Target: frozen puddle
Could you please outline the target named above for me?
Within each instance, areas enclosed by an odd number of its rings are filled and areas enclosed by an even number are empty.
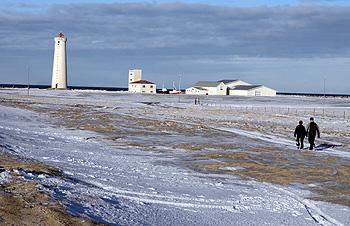
[[[307,193],[296,189],[251,181],[242,181],[233,176],[225,175],[212,175],[196,173],[176,164],[179,153],[174,151],[166,155],[158,152],[147,152],[126,146],[110,146],[100,141],[83,139],[97,135],[86,131],[77,131],[52,128],[36,119],[38,115],[26,111],[4,107],[0,107],[0,140],[6,151],[18,153],[47,163],[66,171],[67,178],[63,180],[42,175],[27,174],[22,172],[27,179],[39,181],[45,185],[45,189],[62,202],[72,214],[89,217],[98,222],[114,225],[230,225],[234,224],[247,225],[263,225],[267,224],[282,225],[340,225],[350,222],[349,215],[329,213],[324,208],[320,209],[314,202],[304,199]],[[332,204],[322,203],[323,207]],[[168,163],[172,164],[159,164],[159,162]],[[240,170],[231,168],[226,170]]]

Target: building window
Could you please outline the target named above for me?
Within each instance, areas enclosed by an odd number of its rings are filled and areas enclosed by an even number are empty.
[[[255,96],[261,96],[261,91],[255,91]]]
[[[143,85],[142,84],[142,88],[145,88],[147,86]]]
[[[153,91],[150,91],[150,93],[153,93]]]
[[[150,85],[150,88],[153,88],[153,85]]]

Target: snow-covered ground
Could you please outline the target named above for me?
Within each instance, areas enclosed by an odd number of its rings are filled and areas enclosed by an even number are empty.
[[[266,112],[257,119],[255,113],[244,115],[251,124],[244,124],[241,120],[246,106],[254,106],[265,110],[266,106],[281,106],[287,108],[317,107],[321,105],[341,112],[350,106],[349,101],[334,99],[325,103],[315,98],[299,99],[295,97],[270,99],[239,98],[235,99],[205,97],[202,102],[216,106],[195,106],[190,96],[134,95],[106,92],[78,91],[55,91],[33,90],[30,97],[26,97],[24,90],[2,90],[0,94],[1,98],[25,101],[38,108],[62,108],[66,105],[88,105],[97,112],[105,112],[114,117],[130,117],[151,120],[161,123],[165,120],[183,125],[183,130],[190,126],[204,124],[218,133],[210,135],[199,129],[186,132],[172,131],[153,131],[148,125],[146,129],[129,121],[118,121],[121,132],[126,137],[114,142],[104,138],[105,134],[70,128],[58,127],[60,123],[59,119],[50,119],[47,115],[11,107],[0,106],[0,140],[3,149],[9,152],[30,157],[62,169],[67,176],[66,178],[53,178],[48,176],[22,172],[26,179],[39,181],[45,185],[42,189],[50,192],[67,207],[68,211],[76,215],[90,217],[96,221],[113,225],[320,225],[350,225],[350,209],[344,206],[309,200],[310,192],[295,187],[277,185],[249,180],[243,180],[233,175],[203,173],[195,171],[188,167],[186,161],[191,161],[191,153],[180,148],[173,148],[176,144],[204,142],[224,144],[234,143],[243,148],[267,146],[294,152],[293,142],[279,127],[269,133],[263,125],[279,118],[276,112]],[[349,158],[348,141],[349,125],[347,119],[329,121],[325,116],[318,121],[329,131],[336,127],[343,139],[326,132],[324,140],[342,143],[341,149],[325,150],[318,155],[337,156],[345,161]],[[280,127],[294,125],[299,116],[287,115],[279,121]],[[0,173],[0,181],[7,177],[4,173]],[[146,144],[144,146],[132,144],[133,142]],[[241,170],[236,168],[226,168],[225,170]]]

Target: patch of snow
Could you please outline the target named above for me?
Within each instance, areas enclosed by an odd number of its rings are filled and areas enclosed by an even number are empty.
[[[226,171],[231,171],[244,170],[244,168],[242,167],[223,167],[218,169]]]
[[[8,183],[11,179],[12,177],[9,171],[4,171],[0,173],[0,185]]]

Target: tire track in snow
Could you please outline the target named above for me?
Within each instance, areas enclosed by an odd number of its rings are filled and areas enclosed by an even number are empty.
[[[207,200],[195,198],[191,198],[176,196],[168,196],[152,194],[132,191],[123,190],[113,187],[104,185],[100,183],[96,182],[89,182],[93,185],[103,190],[108,192],[117,197],[131,200],[139,202],[150,203],[155,204],[175,206],[178,207],[193,208],[200,209],[198,208],[213,209],[219,209],[234,213],[239,213],[242,211],[237,210],[234,204],[230,205],[223,205],[222,203],[228,201],[224,200],[214,200],[215,204],[210,204],[213,202]]]
[[[277,190],[284,193],[290,197],[296,200],[302,204],[313,219],[315,222],[325,226],[329,226],[334,225],[342,226],[345,225],[330,216],[326,214],[314,204],[309,200],[302,198],[294,193],[282,188],[272,185],[270,186]]]

